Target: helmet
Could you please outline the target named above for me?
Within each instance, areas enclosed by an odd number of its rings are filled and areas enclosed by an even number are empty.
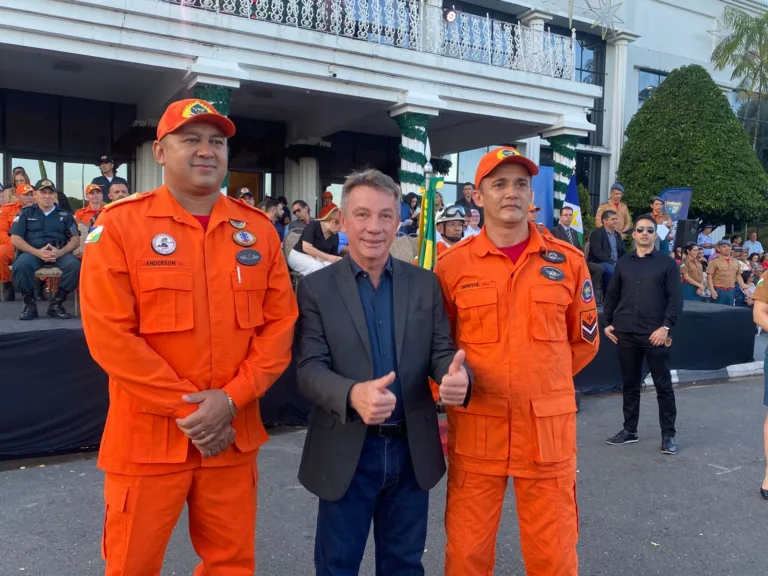
[[[459,205],[452,205],[443,209],[437,216],[435,224],[445,223],[451,221],[459,221],[464,222],[465,216],[464,208]]]

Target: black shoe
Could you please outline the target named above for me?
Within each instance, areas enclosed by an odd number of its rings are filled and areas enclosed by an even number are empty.
[[[37,301],[46,301],[45,292],[44,294],[45,286],[45,282],[35,282],[34,296]]]
[[[638,442],[638,437],[637,433],[631,433],[625,430],[619,431],[619,433],[612,437],[607,439],[606,442],[611,445],[620,445]]]
[[[673,437],[664,436],[662,439],[661,452],[665,454],[672,455],[676,455],[678,451],[675,441]]]
[[[60,319],[70,319],[71,315],[67,313],[62,304],[66,300],[67,292],[61,289],[59,289],[56,293],[48,308],[47,313],[48,316]]]
[[[38,318],[38,312],[34,294],[29,293],[23,295],[24,304],[25,304],[24,308],[22,312],[18,319],[23,321],[30,320]]]
[[[761,496],[764,500],[768,500],[768,489],[765,489],[761,487],[760,492]]]
[[[0,298],[1,301],[9,302],[15,300],[15,290],[12,282],[7,282],[2,284],[2,295]]]

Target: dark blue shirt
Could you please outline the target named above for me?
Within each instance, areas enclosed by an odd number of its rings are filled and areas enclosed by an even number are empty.
[[[350,260],[364,312],[370,343],[374,373],[374,379],[380,378],[394,371],[396,375],[394,382],[388,389],[398,398],[394,412],[386,422],[391,423],[399,422],[405,419],[402,390],[397,367],[394,320],[393,307],[393,292],[392,263],[390,257],[387,262],[386,267],[380,278],[378,287],[375,289],[368,273],[358,266],[354,261]]]
[[[66,245],[72,236],[79,236],[79,232],[72,213],[62,210],[55,204],[53,209],[47,216],[37,204],[21,209],[13,221],[9,234],[19,236],[34,248],[40,249],[50,244],[56,248],[61,248]]]
[[[103,198],[104,203],[107,204],[111,202],[111,200],[108,195],[110,186],[116,183],[120,183],[124,184],[128,187],[128,182],[124,179],[118,176],[114,176],[111,181],[106,177],[102,175],[93,179],[92,183],[100,186],[102,190]]]

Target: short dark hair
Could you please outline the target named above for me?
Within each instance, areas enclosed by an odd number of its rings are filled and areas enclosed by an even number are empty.
[[[465,182],[462,187],[462,189],[467,186],[469,186],[473,188],[475,187],[473,183],[469,182]]]
[[[686,244],[685,248],[686,254],[695,248],[698,248],[698,245],[696,243],[692,242],[689,242],[691,243]]]
[[[573,208],[569,206],[563,206],[560,210],[561,214],[564,211],[569,211],[573,213]]]
[[[649,221],[656,227],[657,224],[653,216],[649,214],[643,214],[638,217],[637,217],[635,221],[635,225],[642,220]]]
[[[608,220],[610,218],[615,215],[617,215],[617,212],[613,210],[607,210],[601,214],[601,221],[604,222]]]
[[[118,181],[116,181],[111,183],[109,187],[108,192],[109,193],[114,186],[119,185],[125,186],[128,191],[129,195],[130,193],[130,188],[127,183]]]
[[[277,197],[277,202],[279,203],[287,206],[288,202],[286,198],[286,197],[282,195]]]
[[[743,238],[741,234],[735,234],[730,237],[730,241],[733,243],[735,239],[740,238],[744,239]]]
[[[745,283],[746,283],[753,274],[752,270],[742,271],[742,278]]]
[[[265,212],[267,212],[272,209],[277,208],[281,205],[279,202],[270,198],[262,201],[257,206],[257,208]]]
[[[298,204],[300,208],[308,208],[308,204],[305,201],[301,200],[295,200],[291,205],[292,207]]]

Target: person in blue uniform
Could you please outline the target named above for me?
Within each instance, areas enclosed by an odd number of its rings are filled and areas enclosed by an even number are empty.
[[[58,289],[48,308],[47,315],[55,318],[64,319],[72,318],[62,306],[68,294],[76,288],[79,280],[80,260],[71,253],[79,246],[80,239],[78,229],[72,214],[60,208],[56,202],[57,196],[56,187],[52,181],[46,179],[38,182],[35,187],[35,197],[36,203],[21,210],[15,217],[10,230],[11,242],[19,253],[14,263],[12,272],[13,282],[19,292],[23,294],[24,308],[19,320],[30,320],[38,317],[35,295],[35,274],[43,265],[53,265],[62,271]]]
[[[107,155],[102,155],[99,160],[99,167],[103,175],[92,179],[92,183],[99,185],[102,191],[104,204],[107,204],[111,202],[109,195],[110,186],[115,183],[121,183],[128,186],[128,182],[123,178],[116,176],[115,171],[116,167],[113,156]]]

